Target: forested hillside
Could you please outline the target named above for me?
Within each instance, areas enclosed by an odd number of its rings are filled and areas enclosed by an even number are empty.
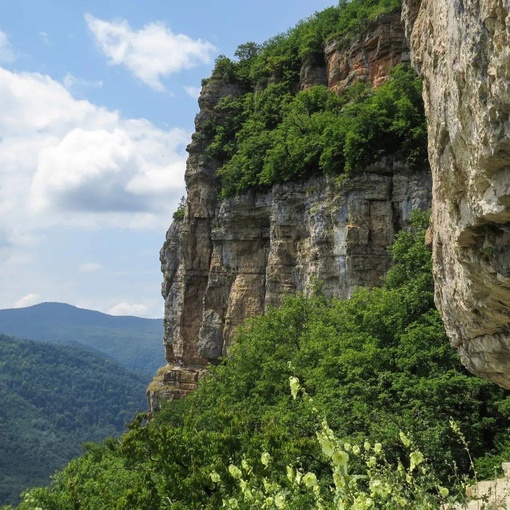
[[[126,369],[113,360],[108,360],[83,349],[15,339],[0,335],[0,503],[14,502],[20,491],[29,486],[47,484],[52,473],[81,452],[81,444],[87,441],[98,441],[106,437],[119,435],[136,412],[145,409],[145,383],[142,377]]]
[[[113,316],[60,303],[42,303],[31,307],[0,310],[0,333],[20,338],[43,341],[53,343],[78,344],[116,360],[129,369],[140,372],[146,376],[147,381],[164,362],[161,343],[163,327],[161,319],[148,319],[126,316]]]

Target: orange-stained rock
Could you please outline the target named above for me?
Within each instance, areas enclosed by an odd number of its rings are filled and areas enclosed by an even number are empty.
[[[329,88],[340,93],[354,83],[361,80],[369,82],[376,87],[381,85],[388,77],[390,69],[401,62],[409,62],[409,52],[405,37],[404,28],[400,18],[400,13],[396,13],[382,16],[368,25],[365,31],[352,41],[334,40],[328,44],[325,50],[327,66],[327,83]]]

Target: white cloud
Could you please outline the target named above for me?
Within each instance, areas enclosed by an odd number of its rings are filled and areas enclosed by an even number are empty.
[[[76,77],[70,73],[67,73],[63,79],[63,83],[66,88],[70,91],[77,90],[81,90],[89,88],[99,88],[103,86],[103,82],[99,80],[92,81],[86,80],[82,78]]]
[[[94,272],[98,271],[102,269],[102,265],[98,263],[92,262],[88,262],[90,263],[83,263],[78,266],[78,271],[81,272]]]
[[[21,237],[38,228],[63,225],[97,227],[116,226],[139,228],[166,224],[184,189],[185,146],[189,139],[188,133],[181,129],[162,130],[145,119],[123,119],[118,112],[99,107],[85,100],[78,100],[60,83],[47,76],[36,73],[16,73],[0,68],[0,102],[3,106],[0,118],[0,231],[11,231],[14,224]],[[0,236],[0,242],[6,241],[7,234]]]
[[[37,73],[16,73],[0,68],[0,96],[3,106],[0,118],[0,136],[15,136],[22,140],[26,140],[28,136],[39,135],[36,140],[41,140],[41,135],[46,135],[52,137],[60,137],[74,127],[78,125],[86,126],[88,129],[114,125],[119,123],[119,116],[117,112],[113,112],[94,105],[87,101],[75,99],[63,85],[48,76]]]
[[[30,306],[35,304],[39,302],[40,298],[39,294],[35,293],[31,293],[29,294],[24,296],[15,302],[14,307],[15,308],[21,308]]]
[[[99,47],[108,58],[111,65],[123,65],[136,77],[155,90],[164,92],[165,88],[161,81],[162,78],[200,64],[210,62],[212,53],[217,49],[210,43],[199,39],[195,40],[184,34],[175,34],[161,22],[157,22],[148,24],[138,31],[132,29],[127,21],[107,22],[86,13],[85,19]]]
[[[15,57],[7,36],[4,32],[0,31],[0,62],[11,62],[15,60]]]
[[[41,31],[40,30],[39,35],[44,44],[49,44],[49,40],[47,32]]]
[[[191,97],[195,99],[198,99],[200,95],[201,89],[200,87],[189,86],[185,86],[184,88],[186,93]]]
[[[112,315],[124,315],[145,316],[147,315],[148,309],[147,305],[143,304],[130,304],[125,302],[121,302],[109,309],[108,313]]]
[[[184,168],[184,156],[175,154],[188,140],[187,133],[178,129],[162,132],[146,121],[136,120],[121,123],[112,129],[97,129],[89,130],[78,127],[66,134],[58,143],[48,145],[39,154],[37,171],[34,176],[30,192],[31,204],[35,211],[57,209],[79,212],[124,212],[129,213],[157,211],[165,194],[181,188]]]

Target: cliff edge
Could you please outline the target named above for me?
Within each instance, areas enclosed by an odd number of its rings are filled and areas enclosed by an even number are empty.
[[[193,390],[206,367],[226,354],[236,328],[248,317],[265,312],[268,307],[278,305],[286,294],[298,291],[309,293],[318,285],[327,297],[348,298],[355,286],[376,286],[391,264],[387,249],[396,232],[406,226],[413,210],[430,208],[431,180],[428,164],[411,170],[402,162],[390,157],[359,169],[351,176],[321,176],[298,182],[275,184],[265,190],[255,189],[234,197],[219,197],[218,160],[208,154],[208,130],[213,122],[224,122],[219,104],[226,97],[238,97],[247,91],[240,84],[213,77],[204,84],[199,100],[200,111],[195,120],[196,131],[190,144],[186,175],[187,196],[183,218],[175,220],[168,231],[161,255],[163,278],[162,293],[165,300],[165,329],[164,340],[168,365],[162,368],[149,388],[149,400],[152,411],[159,408],[160,400],[179,398]],[[392,67],[410,59],[399,13],[392,13],[367,24],[363,33],[351,39],[348,45],[333,40],[324,46],[322,54],[302,60],[296,90],[305,90],[316,85],[324,85],[337,94],[347,89],[351,84],[365,81],[376,87],[385,82]]]

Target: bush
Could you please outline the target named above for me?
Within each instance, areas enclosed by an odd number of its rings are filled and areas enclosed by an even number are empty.
[[[181,221],[184,219],[186,208],[186,200],[184,196],[180,199],[178,206],[178,207],[174,213],[173,214],[173,220],[176,221]]]
[[[284,182],[306,179],[315,175],[351,173],[386,156],[391,156],[405,162],[410,169],[424,165],[427,159],[427,133],[421,94],[421,84],[414,71],[403,66],[397,66],[386,83],[374,90],[360,83],[339,97],[323,86],[315,86],[294,96],[285,83],[274,84],[261,91],[238,98],[227,97],[217,107],[225,121],[215,127],[208,154],[223,162],[217,173],[221,180],[223,196],[230,196]]]
[[[269,470],[272,459],[269,453],[262,452],[260,462],[264,469],[264,477],[257,476],[249,462],[243,460],[240,467],[233,464],[229,465],[229,475],[237,481],[239,496],[223,500],[223,507],[231,510],[260,508],[273,509],[289,509],[306,508],[320,510],[350,510],[410,508],[433,509],[446,508],[447,503],[454,503],[457,497],[450,497],[450,490],[442,486],[421,452],[403,432],[399,434],[402,445],[406,451],[405,464],[399,461],[396,466],[387,460],[381,443],[370,444],[367,440],[362,444],[343,443],[338,439],[326,420],[320,421],[317,411],[314,411],[320,423],[316,435],[324,458],[329,465],[333,483],[325,482],[313,472],[304,472],[302,468],[288,465],[281,483],[273,481],[276,477]],[[290,377],[291,394],[295,400],[300,392],[303,398],[314,412],[313,402],[296,377]],[[358,458],[363,465],[363,470],[355,474],[349,473],[353,458]],[[221,476],[214,470],[210,477],[216,484],[222,484]],[[462,486],[454,488],[459,492],[462,499]]]

